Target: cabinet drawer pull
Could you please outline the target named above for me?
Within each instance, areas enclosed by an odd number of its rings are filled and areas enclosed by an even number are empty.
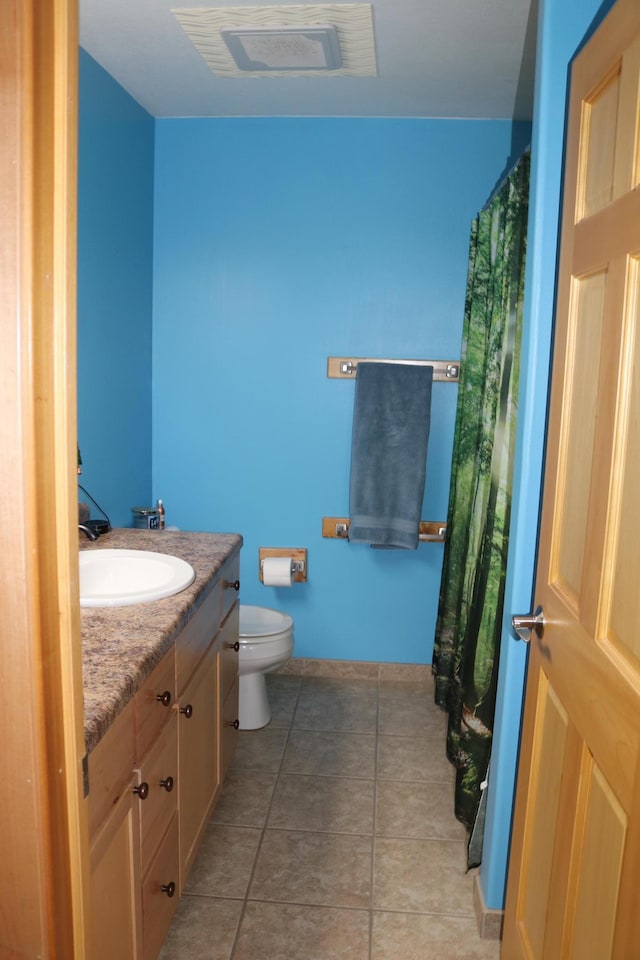
[[[237,641],[233,643],[230,642],[226,644],[227,649],[232,649],[236,651],[237,652],[239,652],[240,648],[240,643],[241,642]]]
[[[175,895],[176,889],[176,883],[172,881],[167,884],[163,884],[161,888],[162,892],[166,893],[169,898],[171,898]]]
[[[170,690],[165,690],[163,693],[156,696],[156,700],[166,707],[170,706],[172,697]]]
[[[240,588],[240,580],[231,581],[223,580],[223,586],[226,590],[227,588],[234,589],[237,593]]]
[[[140,800],[146,800],[149,794],[149,784],[146,782],[142,782],[137,786],[133,788],[133,793],[137,795]]]
[[[174,780],[172,776],[167,777],[167,778],[160,780],[159,785],[163,788],[168,792],[172,791],[174,784]]]
[[[235,729],[239,729],[239,719],[235,719],[234,721],[225,721],[225,725],[231,727]]]
[[[188,704],[184,707],[180,707],[180,713],[184,715],[186,719],[190,719],[193,714],[193,708],[192,704]]]

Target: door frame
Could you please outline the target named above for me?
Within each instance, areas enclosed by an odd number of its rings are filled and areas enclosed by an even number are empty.
[[[83,788],[84,729],[77,554],[76,425],[76,335],[75,312],[76,268],[77,60],[77,0],[5,0],[0,11],[0,114],[2,173],[0,180],[0,205],[3,211],[3,255],[0,267],[0,294],[3,322],[0,328],[0,441],[3,453],[0,463],[0,608],[3,614],[3,641],[0,645],[0,682],[3,693],[2,746],[6,780],[0,815],[4,868],[0,873],[0,956],[86,957],[85,914],[88,910],[88,830]]]

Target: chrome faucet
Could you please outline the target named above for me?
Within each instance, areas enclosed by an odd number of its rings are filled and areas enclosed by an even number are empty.
[[[91,528],[85,524],[78,524],[78,529],[83,532],[84,532],[88,539],[92,541],[97,541],[99,534],[97,533]]]

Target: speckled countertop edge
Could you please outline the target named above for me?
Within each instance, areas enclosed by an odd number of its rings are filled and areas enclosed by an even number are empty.
[[[128,606],[81,608],[81,625],[85,738],[87,753],[93,749],[121,711],[131,699],[209,592],[224,562],[240,549],[243,541],[239,534],[230,534],[141,530],[123,528],[113,530],[93,542],[84,539],[80,541],[80,550],[121,549],[139,549],[171,554],[185,560],[193,566],[196,576],[192,584],[180,593],[165,599]]]

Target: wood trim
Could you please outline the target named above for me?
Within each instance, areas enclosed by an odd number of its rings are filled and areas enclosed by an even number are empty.
[[[3,758],[7,775],[0,818],[4,868],[0,876],[0,898],[3,908],[0,954],[82,958],[87,954],[84,918],[88,896],[88,835],[82,787],[84,744],[77,566],[75,463],[75,273],[77,69],[77,10],[75,0],[7,0],[0,9],[0,111],[1,147],[0,206],[3,211],[3,256],[0,268],[0,294],[3,322],[0,332],[0,442],[2,446],[0,517],[0,605],[5,633],[0,648],[0,681],[3,691]]]

